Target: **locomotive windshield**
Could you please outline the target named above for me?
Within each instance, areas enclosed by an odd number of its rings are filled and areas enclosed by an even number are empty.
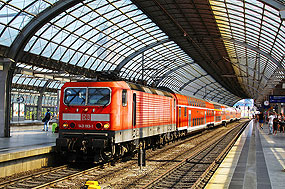
[[[109,104],[110,102],[110,90],[107,88],[89,88],[88,91],[88,100],[87,104],[90,105],[105,106]]]
[[[64,94],[64,103],[69,106],[70,105],[83,105],[83,106],[87,104],[87,105],[100,106],[105,106],[109,104],[110,102],[110,89],[106,88],[88,88],[88,91],[87,88],[66,88]]]
[[[64,103],[68,105],[85,105],[86,99],[86,90],[88,89],[84,88],[68,88],[65,90],[64,99]]]

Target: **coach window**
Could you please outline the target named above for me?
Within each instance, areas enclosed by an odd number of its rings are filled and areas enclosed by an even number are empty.
[[[123,89],[122,94],[122,106],[127,106],[127,90],[125,89]]]
[[[181,117],[181,107],[179,107],[179,117]]]
[[[187,107],[185,107],[184,116],[185,118],[187,114]]]

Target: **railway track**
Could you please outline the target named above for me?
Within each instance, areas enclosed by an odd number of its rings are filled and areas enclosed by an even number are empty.
[[[205,147],[196,152],[195,154],[188,157],[163,173],[143,186],[142,188],[201,188],[205,187],[205,186],[212,175],[226,155],[227,153],[247,124],[245,123],[228,131],[226,134],[217,140],[216,140],[207,147]]]
[[[24,176],[19,177],[11,180],[5,181],[0,183],[0,188],[34,188],[45,183],[50,182],[61,177],[71,175],[79,171],[78,169],[69,167],[70,166],[65,165],[53,168],[48,168],[39,172],[34,173]]]
[[[66,165],[61,166],[54,168],[49,168],[43,171],[35,173],[30,175],[24,176],[14,179],[0,183],[0,188],[42,188],[48,186],[52,186],[59,182],[58,187],[64,187],[64,184],[60,183],[61,181],[68,180],[74,177],[82,175],[87,179],[91,176],[96,177],[96,179],[102,179],[102,178],[120,171],[124,169],[137,164],[137,161],[133,160],[129,162],[124,162],[120,169],[117,169],[108,173],[104,172],[104,169],[110,165],[110,163],[101,164],[96,166],[89,169],[84,170],[77,168],[70,167]],[[191,138],[188,138],[182,141],[182,140],[177,141],[171,145],[164,147],[159,152],[150,150],[147,152],[147,156],[151,158],[159,153],[163,153],[164,152],[172,149],[180,145],[185,142],[189,141],[194,140],[203,134],[199,133]]]
[[[137,159],[134,158],[126,162],[117,162],[114,167],[109,163],[102,164],[91,168],[76,168],[65,165],[57,168],[53,168],[40,173],[26,176],[2,183],[0,183],[0,188],[42,188],[46,187],[57,188],[81,188],[87,180],[96,180],[104,184],[101,186],[109,186],[113,188],[136,188],[141,187],[148,183],[151,179],[156,178],[157,175],[161,174],[161,170],[169,169],[175,162],[182,161],[187,156],[194,153],[197,146],[207,146],[209,139],[223,134],[225,130],[222,126],[220,129],[207,130],[202,133],[199,133],[183,140],[180,140],[155,151],[147,150],[147,170],[139,170],[137,164]],[[153,175],[154,172],[156,176]]]

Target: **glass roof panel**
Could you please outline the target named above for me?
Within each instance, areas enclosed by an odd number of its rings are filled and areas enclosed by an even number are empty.
[[[25,51],[80,67],[87,68],[96,71],[111,71],[116,69],[117,65],[134,52],[141,51],[148,45],[163,39],[168,38],[158,27],[129,0],[111,1],[104,0],[98,1],[89,0],[81,2],[58,16],[41,28],[25,47]],[[215,0],[211,1],[223,37],[235,40],[240,43],[225,41],[225,45],[230,56],[241,56],[246,58],[233,60],[237,64],[242,63],[241,70],[254,74],[246,66],[252,69],[256,68],[257,61],[249,58],[256,55],[240,44],[244,43],[250,45],[280,61],[284,55],[284,26],[281,26],[278,11],[256,0],[234,1]],[[166,59],[173,60],[173,63],[168,65],[169,61],[149,63],[150,68],[157,68],[156,72],[149,70],[144,72],[149,84],[154,80],[154,72],[159,77],[167,76],[158,84],[168,86],[178,90],[192,78],[199,77],[180,92],[194,91],[200,89],[197,94],[204,96],[203,87],[207,84],[208,90],[221,87],[212,77],[202,76],[207,74],[198,64],[191,64],[192,59],[179,48],[174,42],[158,45],[149,50],[145,51],[145,58],[154,59]],[[27,0],[12,0],[4,4],[0,1],[0,17],[0,44],[10,46],[13,41],[23,27],[33,18],[42,11],[56,2],[55,0],[41,0],[37,1]],[[126,64],[121,70],[121,76],[127,79],[141,78],[141,55]],[[269,79],[276,68],[275,63],[262,55],[260,66]],[[36,79],[25,76],[19,76],[17,82],[29,85],[44,85],[46,78]],[[62,86],[62,82],[54,81],[48,87]],[[226,90],[220,89],[225,96],[232,96]],[[244,78],[242,82],[249,82]],[[216,95],[215,100],[221,97]],[[192,84],[196,88],[191,88]]]
[[[254,51],[255,47],[263,53],[268,55],[272,57],[281,57],[284,52],[284,48],[281,50],[279,44],[285,44],[279,42],[278,38],[282,38],[284,42],[284,33],[282,36],[280,28],[282,24],[280,18],[279,11],[267,5],[260,1],[254,0],[237,1],[233,0],[225,1],[219,1],[219,7],[217,7],[217,0],[212,0],[214,1],[210,1],[214,14],[221,17],[219,11],[223,12],[227,11],[229,14],[223,21],[218,23],[220,30],[226,32],[230,32],[232,37],[238,42],[242,42],[251,46]],[[245,59],[238,59],[238,64],[244,64],[254,69],[259,63],[261,68],[261,73],[264,73],[264,76],[262,76],[261,80],[264,81],[264,77],[270,78],[277,66],[267,58],[261,55],[260,61],[251,61],[250,57],[255,55],[248,54]],[[227,51],[231,53],[236,53],[236,56],[243,56],[248,53],[248,48],[244,48],[237,44],[238,48],[233,49],[230,44],[231,43],[226,42]],[[244,83],[246,88],[253,91],[246,83]],[[245,73],[249,72],[250,73],[249,69],[244,69]],[[226,36],[225,32],[222,32],[222,36]],[[228,24],[232,30],[227,29]],[[247,82],[247,78],[242,81]],[[244,27],[244,20],[246,24]],[[252,85],[255,86],[254,81]],[[225,7],[223,11],[223,7]]]
[[[55,0],[40,0],[36,1],[32,0],[11,0],[6,2],[5,6],[4,2],[0,2],[0,28],[2,31],[0,34],[0,43],[1,45],[10,46],[15,38],[24,26],[35,17],[35,16],[48,7],[52,5],[57,1]]]

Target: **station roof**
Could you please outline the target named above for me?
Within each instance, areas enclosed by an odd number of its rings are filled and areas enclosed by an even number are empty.
[[[168,87],[174,91],[187,95],[192,95],[223,104],[232,105],[237,101],[243,98],[263,99],[272,89],[284,79],[284,71],[285,63],[284,56],[285,26],[283,16],[284,2],[271,0],[264,1],[258,0],[231,1],[213,0],[186,1],[182,0],[112,0],[89,1],[75,0],[0,0],[0,55],[14,62],[15,74],[13,81],[15,90],[38,90],[45,87],[51,91],[60,88],[64,82],[80,79],[105,78],[135,81],[144,80],[147,85],[158,87]]]

